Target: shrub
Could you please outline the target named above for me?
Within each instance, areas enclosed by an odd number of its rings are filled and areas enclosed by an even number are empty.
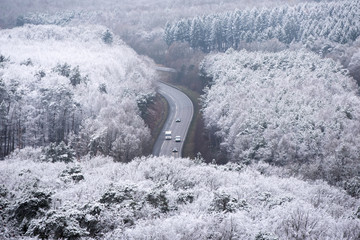
[[[346,181],[345,181],[344,185],[344,189],[345,189],[347,193],[353,197],[359,198],[360,196],[360,177],[354,177],[350,179]]]
[[[260,233],[262,232],[258,233],[255,237],[255,240],[278,240],[278,238],[269,233]]]
[[[45,238],[60,239],[58,238],[72,240],[79,239],[83,236],[88,234],[88,232],[79,226],[79,221],[83,215],[77,211],[63,212],[53,211],[49,211],[43,218],[32,221],[27,232],[28,235],[33,235],[38,236],[43,239]]]
[[[4,219],[6,217],[5,212],[4,210],[6,209],[9,203],[7,199],[6,198],[8,195],[8,191],[4,185],[0,185],[0,219]]]
[[[70,69],[71,66],[69,64],[65,63],[63,65],[59,64],[54,68],[53,67],[53,71],[59,74],[60,75],[68,78],[70,75],[71,70]]]
[[[248,206],[245,200],[241,200],[240,202],[235,198],[231,197],[229,194],[222,192],[220,193],[214,193],[214,197],[212,203],[210,207],[210,211],[221,212],[227,213],[232,212],[234,212],[239,209],[244,209]]]
[[[79,166],[76,166],[72,167],[68,167],[60,174],[60,178],[65,182],[73,181],[77,183],[82,180],[84,180],[84,177],[82,173],[81,174],[81,169]]]
[[[194,196],[192,192],[190,192],[184,191],[186,192],[181,192],[178,194],[177,201],[178,204],[185,204],[192,203],[194,200]]]
[[[170,210],[169,206],[169,202],[166,196],[166,192],[167,191],[163,190],[159,192],[157,192],[155,191],[148,194],[146,198],[146,201],[156,208],[159,208],[162,213],[165,213],[169,211]]]
[[[100,220],[100,214],[102,213],[103,209],[103,205],[98,203],[90,203],[81,208],[86,212],[80,220],[80,226],[84,228],[89,232],[90,236],[95,236],[99,234],[103,229],[104,227]]]
[[[57,145],[54,143],[50,143],[48,146],[43,149],[42,154],[43,152],[42,160],[50,162],[63,162],[67,163],[75,161],[74,160],[75,155],[74,151],[63,142],[61,142]]]
[[[126,200],[133,200],[136,193],[136,190],[133,188],[135,187],[127,186],[123,186],[121,187],[109,189],[107,192],[106,191],[103,195],[100,200],[100,203],[111,204],[119,204]]]
[[[13,216],[17,221],[20,226],[22,231],[26,233],[28,226],[29,222],[34,218],[43,215],[50,207],[51,201],[52,201],[50,193],[46,193],[38,191],[39,192],[32,192],[22,200],[17,203],[14,210],[14,214]]]
[[[108,30],[106,30],[103,34],[102,38],[103,42],[107,44],[111,44],[113,41],[113,37],[112,33]]]

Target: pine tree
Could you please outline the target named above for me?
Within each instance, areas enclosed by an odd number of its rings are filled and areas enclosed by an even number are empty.
[[[113,34],[108,30],[106,30],[103,34],[102,39],[104,43],[109,44],[109,45],[113,43]]]
[[[71,70],[70,77],[70,81],[71,85],[75,86],[81,83],[81,76],[79,68],[79,66],[77,66]]]
[[[0,77],[0,159],[2,159],[5,155],[5,151],[6,135],[7,121],[8,109],[7,105],[8,99],[8,95],[5,84],[4,83],[2,79]]]
[[[170,46],[174,41],[174,32],[173,27],[168,21],[165,27],[164,34],[164,39],[167,45]]]

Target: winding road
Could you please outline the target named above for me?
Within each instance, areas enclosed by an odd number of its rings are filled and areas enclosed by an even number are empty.
[[[169,105],[169,111],[167,119],[163,127],[162,131],[157,140],[154,146],[153,151],[153,156],[170,156],[181,157],[183,146],[184,141],[193,116],[193,105],[190,99],[182,92],[177,89],[159,81],[158,86],[158,93],[165,97]],[[172,131],[172,140],[165,140],[165,131]],[[181,136],[181,142],[175,142],[175,136]],[[173,148],[177,148],[178,152],[173,152]],[[179,122],[175,122],[178,117],[181,121]]]

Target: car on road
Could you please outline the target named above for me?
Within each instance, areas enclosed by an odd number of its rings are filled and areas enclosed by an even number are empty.
[[[177,117],[176,122],[181,122],[181,120],[182,119],[178,118]]]
[[[181,137],[180,136],[176,136],[175,138],[175,142],[181,142]]]
[[[175,153],[179,151],[178,150],[175,146],[172,151],[173,152]]]
[[[172,139],[171,135],[171,131],[165,131],[165,140],[171,140]]]

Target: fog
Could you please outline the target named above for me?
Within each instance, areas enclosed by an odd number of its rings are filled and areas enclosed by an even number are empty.
[[[120,20],[126,19],[134,24],[140,22],[147,22],[151,25],[146,27],[154,27],[154,21],[145,21],[149,15],[153,18],[158,19],[158,23],[162,23],[176,18],[193,16],[229,10],[257,7],[266,7],[296,4],[302,2],[312,2],[315,0],[256,0],[252,1],[242,0],[225,0],[221,1],[213,0],[197,0],[193,1],[189,0],[177,0],[173,1],[169,0],[154,0],[150,1],[144,0],[138,0],[134,1],[126,0],[122,1],[108,0],[64,0],[60,1],[50,0],[0,0],[0,28],[7,28],[15,26],[17,17],[31,13],[40,12],[52,13],[71,10],[78,11],[94,11],[117,12]]]

